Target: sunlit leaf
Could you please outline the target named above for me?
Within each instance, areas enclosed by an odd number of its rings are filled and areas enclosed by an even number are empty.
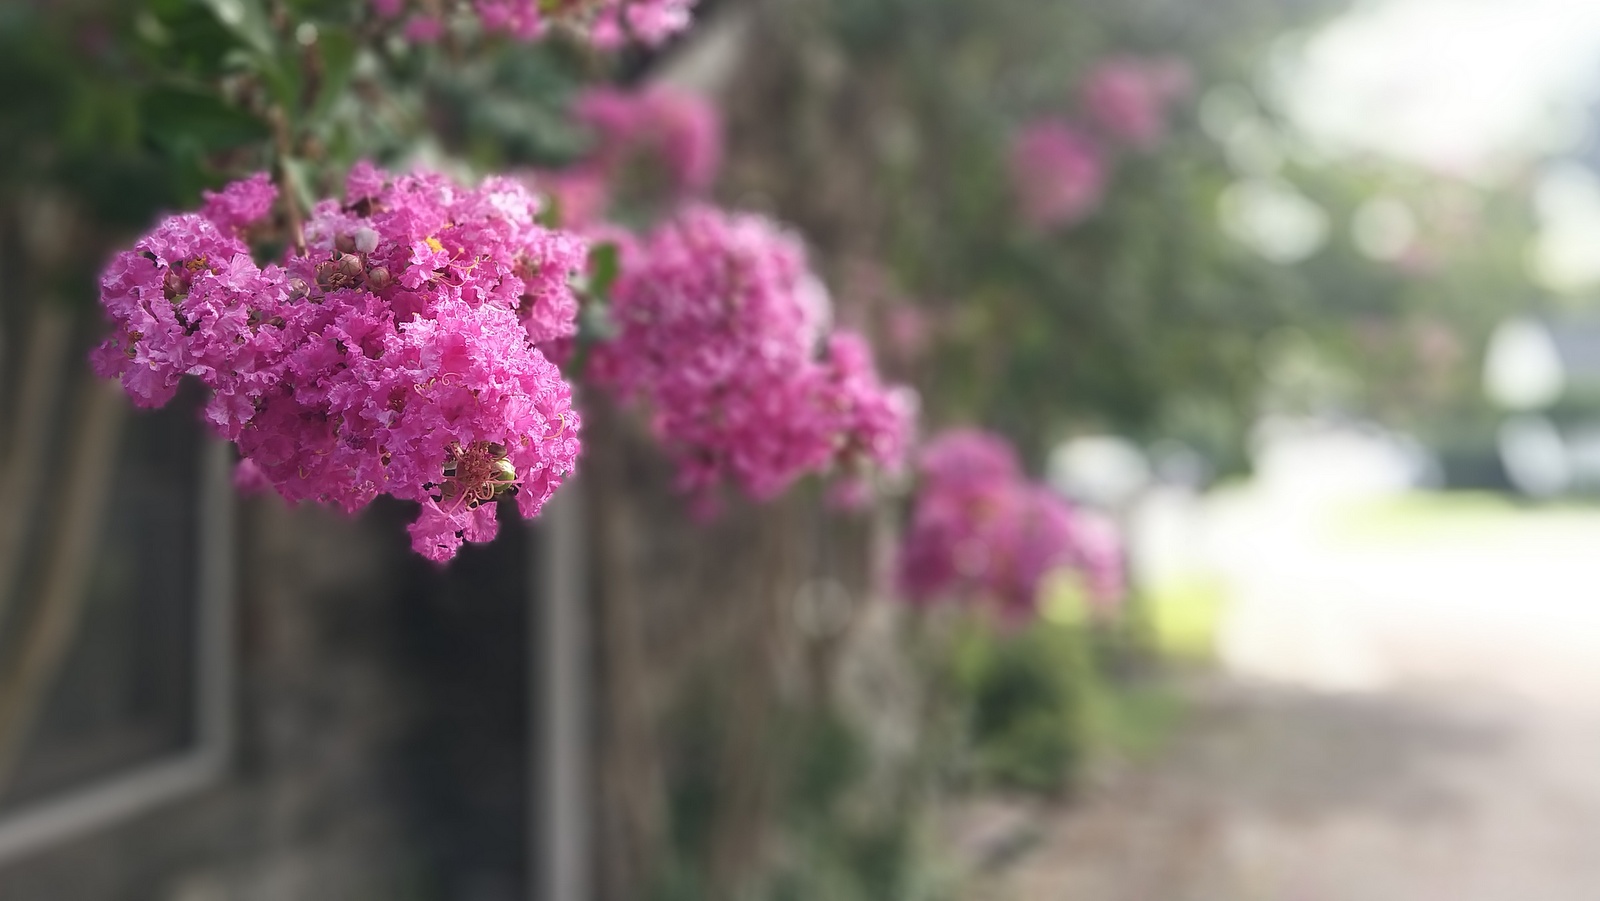
[[[223,26],[253,50],[270,57],[274,49],[274,37],[270,22],[259,0],[201,0]]]

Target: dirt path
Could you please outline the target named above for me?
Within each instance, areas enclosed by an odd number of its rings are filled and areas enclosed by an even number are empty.
[[[1511,514],[1468,521],[1447,517],[1424,528],[1329,528],[1257,500],[1217,512],[1207,528],[1235,599],[1221,628],[1223,674],[1197,689],[1192,715],[1159,758],[1105,778],[1079,804],[1035,818],[1034,842],[972,894],[979,901],[1600,901],[1600,516],[1564,513]]]

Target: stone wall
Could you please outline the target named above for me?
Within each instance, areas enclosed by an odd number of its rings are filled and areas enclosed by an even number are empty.
[[[288,511],[275,499],[259,499],[244,507],[239,580],[236,752],[224,778],[212,787],[147,813],[0,867],[0,897],[13,901],[295,901],[444,898],[489,901],[524,897],[527,687],[526,661],[530,542],[525,529],[511,526],[494,546],[470,549],[446,572],[414,558],[404,546],[403,509],[380,506],[356,523],[319,510]]]

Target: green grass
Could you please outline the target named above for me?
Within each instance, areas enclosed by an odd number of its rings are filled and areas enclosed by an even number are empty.
[[[1468,492],[1422,492],[1351,505],[1330,518],[1325,533],[1328,539],[1345,544],[1430,544],[1492,538],[1514,534],[1519,537],[1538,534],[1545,530],[1568,532],[1575,526],[1600,527],[1600,510],[1593,506],[1567,502],[1529,505],[1503,495]]]
[[[1161,583],[1150,586],[1143,594],[1144,613],[1148,621],[1157,650],[1165,657],[1193,661],[1206,661],[1214,656],[1216,635],[1227,599],[1225,586],[1220,578],[1206,573],[1195,572],[1169,578]]]

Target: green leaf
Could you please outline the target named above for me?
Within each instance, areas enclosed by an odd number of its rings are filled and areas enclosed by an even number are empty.
[[[258,0],[201,0],[223,26],[246,45],[263,56],[270,57],[274,55],[274,36],[267,13]]]
[[[583,305],[580,314],[580,336],[584,339],[581,343],[603,342],[615,339],[617,332],[617,328],[610,314],[609,306],[603,302],[591,302]]]
[[[563,220],[563,209],[559,198],[553,194],[542,198],[543,204],[537,217],[538,224],[547,228],[554,229],[560,228]]]
[[[286,158],[280,162],[288,174],[288,187],[294,193],[296,201],[303,210],[310,210],[315,204],[316,200],[311,172],[305,160]]]
[[[228,104],[214,94],[198,91],[168,87],[153,90],[143,96],[138,105],[145,137],[153,144],[171,149],[184,149],[207,153],[241,146],[265,140],[270,134],[267,124],[251,113]]]
[[[604,242],[592,247],[588,255],[587,287],[592,296],[602,298],[607,297],[619,273],[620,259],[618,245],[613,242]]]
[[[317,96],[313,102],[310,117],[312,121],[319,121],[325,117],[348,88],[355,65],[358,48],[355,38],[347,31],[326,27],[319,30],[315,47],[321,61],[321,73]]]

